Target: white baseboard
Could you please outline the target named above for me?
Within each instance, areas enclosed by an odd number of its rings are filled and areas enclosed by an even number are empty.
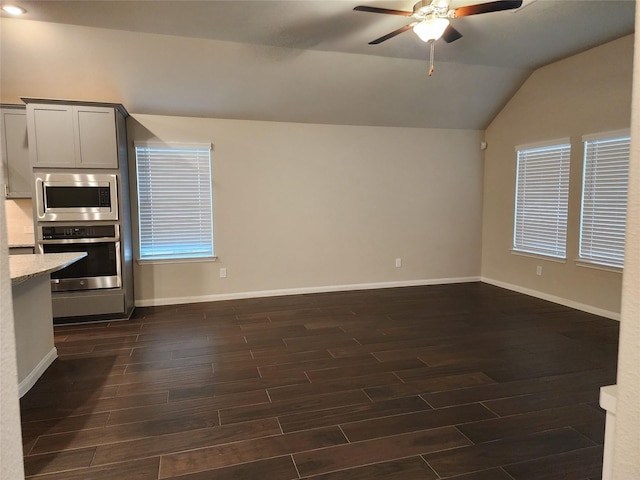
[[[403,287],[461,283],[476,282],[481,281],[480,277],[458,277],[454,278],[429,279],[372,283],[324,286],[269,290],[231,293],[189,297],[178,297],[143,299],[135,300],[135,306],[140,307],[170,305],[206,302],[255,298],[305,294],[377,289]]]
[[[535,290],[489,278],[481,277],[482,282],[531,296],[555,303],[575,309],[607,318],[620,321],[621,316],[619,312],[615,312],[602,309],[592,306]]]
[[[18,391],[19,397],[24,396],[33,386],[40,377],[53,362],[57,357],[57,348],[53,347],[49,352],[27,376],[18,386]]]

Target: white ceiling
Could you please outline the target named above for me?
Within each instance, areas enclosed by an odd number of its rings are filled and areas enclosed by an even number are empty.
[[[521,9],[453,19],[451,24],[465,36],[449,45],[441,40],[436,43],[434,76],[427,77],[428,48],[410,30],[379,45],[367,45],[370,41],[411,22],[412,18],[353,11],[355,5],[364,5],[412,11],[413,0],[279,0],[173,1],[147,0],[89,1],[25,0],[17,2],[28,10],[26,19],[31,20],[240,43],[261,49],[268,47],[270,53],[260,60],[265,68],[276,67],[282,82],[269,78],[271,95],[279,101],[267,111],[239,98],[236,112],[228,105],[223,112],[214,105],[203,105],[204,91],[192,90],[193,102],[185,98],[181,107],[172,105],[173,114],[236,118],[345,124],[410,126],[440,128],[484,128],[533,70],[541,66],[634,32],[635,0],[525,0]],[[307,92],[323,92],[322,106],[312,95],[294,95],[288,100],[287,90],[295,81],[304,82]],[[317,51],[309,59],[322,59],[322,71],[310,72],[308,64],[293,60],[308,50]],[[238,74],[234,81],[234,92],[255,87],[255,81],[243,77],[243,66],[238,65]],[[168,114],[161,104],[154,106],[141,102],[140,108]],[[483,2],[469,0],[451,0],[451,8]],[[233,64],[227,66],[233,73]]]

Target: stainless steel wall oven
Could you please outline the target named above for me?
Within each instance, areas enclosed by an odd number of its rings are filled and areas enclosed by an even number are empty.
[[[51,274],[51,281],[52,291],[72,291],[120,288],[122,284],[121,269],[119,224],[102,225],[41,226],[38,233],[38,247],[41,253],[59,253],[86,252],[87,256],[79,261],[63,269]]]

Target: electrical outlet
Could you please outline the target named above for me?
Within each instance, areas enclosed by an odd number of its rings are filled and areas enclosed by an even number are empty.
[[[223,267],[219,269],[219,274],[220,278],[226,278],[227,276],[227,268]]]
[[[542,274],[542,266],[538,265],[537,267],[536,265],[536,275],[541,276]]]
[[[400,258],[396,258],[395,261],[395,267],[398,268],[402,267],[402,259]]]

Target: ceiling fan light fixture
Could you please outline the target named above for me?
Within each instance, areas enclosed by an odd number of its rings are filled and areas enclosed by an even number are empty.
[[[413,27],[413,30],[420,39],[425,42],[434,41],[439,39],[449,25],[449,21],[447,18],[437,17],[430,17],[422,21]]]
[[[14,5],[5,5],[1,7],[3,11],[13,16],[18,16],[26,13],[26,11],[24,8]]]

